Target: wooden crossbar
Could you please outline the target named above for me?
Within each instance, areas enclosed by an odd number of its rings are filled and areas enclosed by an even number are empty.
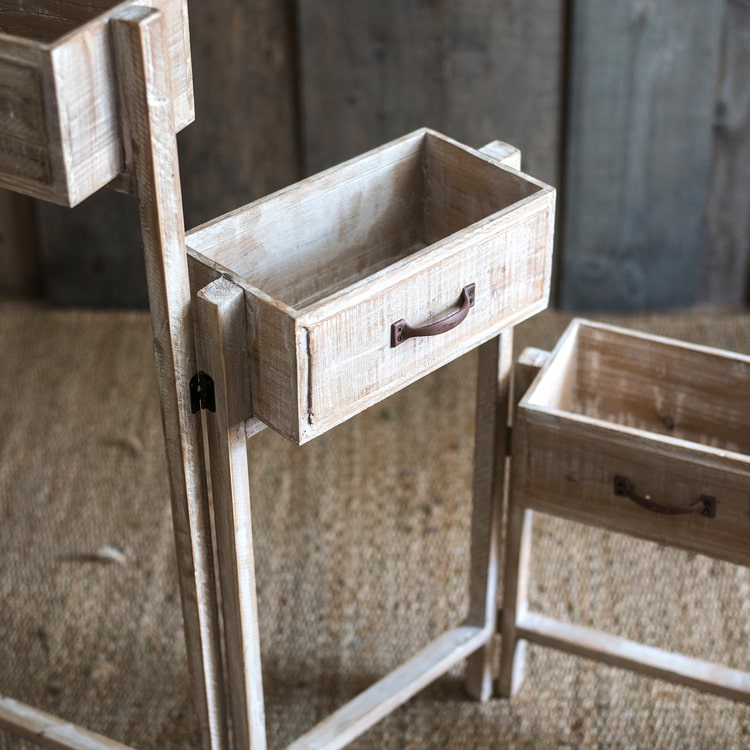
[[[561,622],[536,613],[527,612],[518,619],[516,627],[517,638],[577,655],[601,661],[613,666],[624,668],[743,702],[750,702],[750,674],[734,669],[681,654],[664,650],[583,626]]]
[[[133,750],[130,747],[80,727],[7,697],[0,695],[0,729],[8,731],[33,742],[41,747],[53,750]]]
[[[489,641],[493,634],[490,629],[470,626],[462,626],[446,632],[397,668],[336,711],[290,745],[287,750],[335,750],[345,746],[418,692]]]

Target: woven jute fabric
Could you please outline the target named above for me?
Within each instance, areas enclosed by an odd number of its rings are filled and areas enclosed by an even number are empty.
[[[7,304],[0,309],[0,692],[139,748],[198,748],[184,645],[149,321],[145,314],[61,312]],[[463,617],[467,603],[476,355],[468,355],[300,449],[267,430],[249,442],[261,635],[270,747],[283,746]],[[539,647],[529,647],[525,682],[517,698],[479,704],[466,697],[459,667],[440,679],[351,745],[360,749],[449,748],[742,748],[750,746],[750,707]],[[744,568],[538,515],[535,519],[530,604],[534,610],[743,669],[750,669],[750,573]],[[603,319],[665,335],[750,353],[750,314],[691,313]],[[547,312],[517,329],[516,346],[551,348],[570,318]],[[1,750],[27,746],[0,731]]]

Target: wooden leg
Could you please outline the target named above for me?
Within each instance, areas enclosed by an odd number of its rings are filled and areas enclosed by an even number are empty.
[[[197,299],[200,337],[201,367],[214,380],[215,412],[205,412],[209,451],[209,459],[225,641],[230,713],[233,739],[232,747],[236,750],[264,750],[266,746],[264,708],[257,606],[248,464],[246,448],[247,436],[245,426],[249,395],[245,391],[247,379],[240,370],[247,360],[246,346],[244,292],[227,279],[218,279],[199,292]]]
[[[507,475],[506,444],[508,425],[513,348],[512,328],[480,348],[477,393],[472,527],[471,537],[470,600],[468,624],[487,628],[488,636],[487,643],[468,660],[466,682],[468,691],[479,700],[488,700],[492,693],[493,681],[493,645],[495,638],[497,610],[497,585],[499,574],[499,537]]]
[[[200,419],[191,412],[189,384],[196,371],[178,158],[174,131],[165,28],[162,13],[133,5],[111,22],[129,173],[134,176],[144,242],[147,282],[154,337],[161,410],[171,492],[174,531],[185,633],[196,707],[205,748],[227,747],[217,606]]]
[[[503,697],[510,697],[517,693],[523,680],[524,668],[525,642],[518,639],[518,624],[527,607],[527,593],[532,531],[532,511],[513,503],[511,497],[506,535],[506,552],[501,620],[501,641],[500,664],[497,688],[498,694]]]

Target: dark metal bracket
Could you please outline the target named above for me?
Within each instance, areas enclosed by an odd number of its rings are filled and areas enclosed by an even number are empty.
[[[207,373],[200,371],[190,379],[190,387],[191,409],[194,414],[203,409],[215,412],[216,408],[214,380]]]

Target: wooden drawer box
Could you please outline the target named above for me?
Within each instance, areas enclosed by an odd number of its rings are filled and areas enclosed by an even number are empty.
[[[117,107],[117,88],[107,20],[136,1],[98,0],[57,0],[53,3],[36,0],[0,0],[0,186],[65,205],[75,205],[117,176],[123,167],[123,151]],[[190,123],[194,115],[186,0],[150,0],[148,5],[164,12],[166,16],[176,131]]]
[[[305,180],[187,233],[194,289],[201,287],[223,273],[244,289],[248,316],[250,362],[248,366],[254,416],[297,443],[305,442],[545,307],[549,290],[555,190],[430,130],[420,130],[374,151]],[[400,321],[419,328],[450,316],[450,326],[465,315],[464,321],[439,335],[414,337],[399,343],[393,324]],[[473,283],[472,300],[462,290]]]
[[[513,498],[522,506],[706,554],[747,566],[750,560],[750,357],[729,353],[578,320],[573,322],[518,407],[513,446]]]

